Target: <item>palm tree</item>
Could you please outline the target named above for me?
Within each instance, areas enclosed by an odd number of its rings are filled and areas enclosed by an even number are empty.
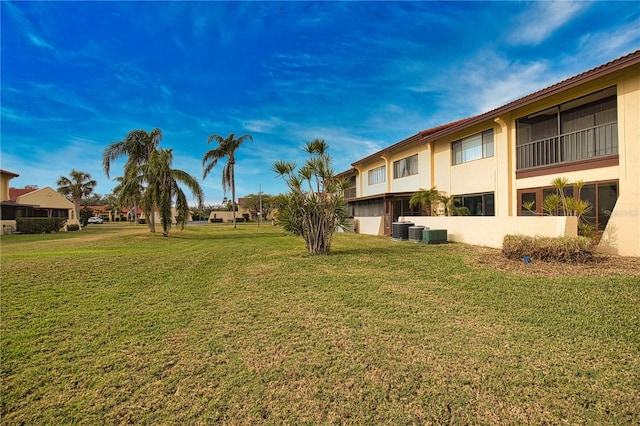
[[[409,207],[417,206],[421,206],[422,212],[424,216],[432,216],[432,204],[437,201],[439,201],[440,194],[438,190],[434,187],[428,190],[422,189],[414,193],[413,193],[409,201]]]
[[[470,212],[468,207],[457,205],[461,202],[457,197],[452,195],[448,196],[442,192],[437,199],[444,205],[445,211],[445,216],[469,216]]]
[[[123,189],[125,181],[124,177],[117,177],[113,179],[120,183],[114,187],[112,191],[115,194],[119,207],[130,207],[133,214],[133,220],[134,224],[138,223],[137,209],[144,193],[144,187],[140,185],[129,185],[127,188],[128,193],[125,193]]]
[[[186,196],[179,183],[185,184],[196,198],[200,206],[203,202],[204,194],[196,178],[181,170],[171,168],[173,158],[172,149],[157,149],[152,152],[150,157],[146,163],[138,165],[131,171],[135,171],[127,181],[122,184],[122,193],[127,194],[146,184],[146,188],[142,196],[142,205],[148,207],[150,205],[157,206],[160,216],[163,229],[163,236],[167,237],[172,221],[172,214],[171,209],[174,198],[177,212],[177,224],[184,228],[189,212],[189,207]]]
[[[135,172],[137,166],[147,163],[151,157],[152,153],[156,150],[162,138],[162,131],[156,128],[149,132],[142,130],[134,130],[129,132],[124,140],[115,142],[106,147],[102,156],[103,167],[106,175],[109,177],[111,162],[123,156],[127,157],[124,169],[123,183],[130,180]],[[149,227],[151,232],[155,232],[154,219],[155,206],[151,204],[142,207],[149,221]]]
[[[246,139],[253,140],[251,134],[246,134],[236,139],[234,137],[234,133],[232,133],[226,138],[213,134],[209,136],[208,143],[215,141],[219,144],[217,148],[212,149],[206,152],[203,158],[202,164],[204,168],[203,175],[204,180],[220,159],[227,158],[227,161],[222,171],[222,186],[225,193],[230,189],[232,195],[233,227],[236,228],[235,175],[234,176],[235,158],[235,152]]]
[[[68,177],[62,176],[58,179],[57,183],[58,187],[57,191],[72,200],[74,204],[75,215],[81,227],[82,225],[80,219],[80,203],[83,198],[91,194],[97,184],[96,180],[92,180],[90,174],[73,169]]]

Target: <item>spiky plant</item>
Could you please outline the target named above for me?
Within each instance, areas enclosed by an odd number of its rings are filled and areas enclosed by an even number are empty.
[[[331,249],[332,236],[337,227],[347,229],[348,211],[344,193],[348,186],[348,181],[336,178],[331,165],[331,159],[328,153],[328,145],[324,140],[316,139],[307,143],[304,149],[310,156],[299,169],[295,162],[277,161],[273,164],[273,169],[287,184],[289,192],[284,195],[278,220],[284,230],[305,240],[307,250],[311,254],[329,254]]]

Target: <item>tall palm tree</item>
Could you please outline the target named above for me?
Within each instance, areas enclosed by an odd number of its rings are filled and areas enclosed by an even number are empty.
[[[146,189],[142,195],[142,206],[157,206],[160,216],[163,229],[163,236],[168,236],[172,221],[172,213],[171,209],[174,198],[177,212],[177,222],[183,229],[189,214],[189,207],[186,196],[179,184],[181,183],[188,187],[201,206],[203,202],[204,194],[196,178],[181,170],[171,168],[173,159],[172,149],[157,149],[152,152],[150,157],[146,163],[136,166],[131,176],[123,185],[121,191],[126,194],[141,186],[146,184]]]
[[[57,191],[61,194],[71,199],[74,205],[75,215],[81,227],[82,225],[80,219],[80,203],[83,197],[90,195],[93,191],[98,182],[92,179],[90,174],[73,169],[70,173],[69,177],[61,176],[57,182],[58,187]]]
[[[109,177],[111,162],[121,157],[127,157],[124,167],[124,175],[123,177],[125,182],[132,178],[136,171],[137,166],[147,163],[151,157],[152,153],[156,150],[162,138],[162,131],[156,128],[149,132],[142,130],[136,130],[130,131],[124,139],[113,143],[107,146],[104,151],[102,157],[103,167],[106,175]],[[150,231],[155,233],[154,218],[155,205],[151,204],[143,207],[144,212],[148,219]]]
[[[246,139],[253,140],[251,134],[246,134],[236,139],[234,137],[234,133],[232,133],[226,138],[213,134],[209,136],[208,143],[215,141],[219,144],[217,148],[212,149],[206,152],[203,158],[202,164],[204,168],[203,175],[204,180],[220,159],[227,158],[227,161],[222,171],[222,183],[223,191],[231,190],[232,198],[233,226],[236,229],[235,174],[234,176],[235,158],[235,152]]]

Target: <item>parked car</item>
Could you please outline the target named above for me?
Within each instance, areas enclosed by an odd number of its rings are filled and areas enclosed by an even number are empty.
[[[105,221],[102,218],[98,217],[91,217],[88,219],[88,223],[102,224]]]

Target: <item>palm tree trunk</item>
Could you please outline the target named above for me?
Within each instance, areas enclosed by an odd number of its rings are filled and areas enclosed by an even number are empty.
[[[232,210],[233,224],[233,228],[236,229],[236,219],[235,198],[235,182],[233,166],[232,165],[231,172],[231,180],[232,200]]]
[[[79,202],[75,201],[74,202],[74,207],[76,219],[77,220],[79,225],[79,229],[82,230],[82,222],[80,217],[80,213]]]

